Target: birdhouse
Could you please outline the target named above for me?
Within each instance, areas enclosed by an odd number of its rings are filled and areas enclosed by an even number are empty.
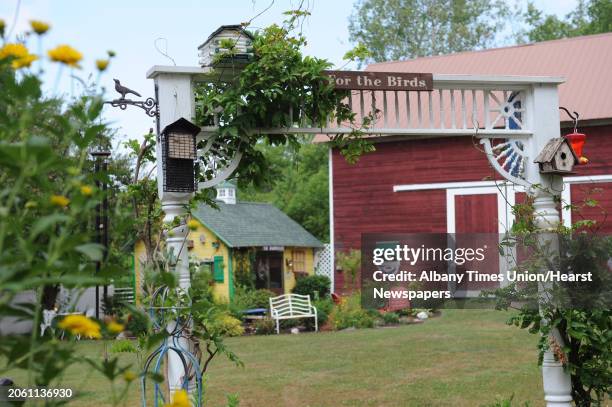
[[[216,67],[247,65],[253,57],[252,45],[254,37],[240,25],[225,25],[220,27],[211,34],[205,42],[198,47],[199,64],[203,67],[213,66]]]
[[[196,191],[195,172],[196,148],[196,136],[200,131],[199,127],[184,118],[181,118],[164,128],[161,135],[162,155],[164,178],[164,191],[175,192],[192,192]]]
[[[534,162],[539,164],[541,174],[542,173],[557,174],[561,175],[572,173],[573,167],[578,164],[579,160],[576,154],[572,148],[569,142],[566,138],[553,138],[546,144],[544,148],[536,158]]]

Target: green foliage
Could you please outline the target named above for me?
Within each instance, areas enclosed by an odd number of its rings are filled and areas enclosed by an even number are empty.
[[[496,36],[501,30],[510,14],[506,2],[483,0],[465,0],[461,1],[439,0],[426,2],[415,0],[361,0],[356,3],[354,11],[350,18],[349,32],[353,41],[365,45],[371,54],[370,60],[376,62],[398,60],[470,50],[486,48],[493,44]]]
[[[257,147],[269,164],[269,171],[259,187],[247,185],[242,187],[239,193],[239,198],[244,201],[271,202],[290,217],[319,239],[326,242],[329,240],[328,158],[328,147],[323,144],[311,144],[303,140],[297,149],[290,146],[270,146],[261,142]]]
[[[290,145],[298,147],[297,136],[292,134],[261,134],[253,129],[291,127],[294,120],[311,122],[316,126],[322,126],[330,118],[339,122],[348,122],[354,127],[350,134],[336,136],[333,140],[352,161],[358,157],[355,145],[361,152],[371,150],[370,143],[360,138],[360,127],[364,123],[355,123],[355,115],[344,101],[348,93],[336,90],[322,71],[332,66],[328,61],[302,55],[302,48],[307,40],[295,29],[303,15],[292,14],[283,26],[273,25],[254,33],[253,49],[254,59],[240,71],[229,68],[222,68],[214,74],[221,78],[232,78],[231,82],[219,81],[204,84],[197,89],[196,101],[197,121],[204,125],[214,123],[213,113],[217,113],[219,128],[216,142],[223,145],[228,157],[217,157],[222,163],[239,150],[243,154],[241,162],[235,173],[239,183],[261,185],[270,165],[256,147],[260,141],[270,145]],[[303,117],[288,119],[288,112],[302,112]],[[204,179],[210,175],[204,170],[198,176]],[[348,138],[355,142],[346,144]]]
[[[310,296],[311,300],[320,299],[324,299],[328,297],[330,293],[331,282],[327,276],[317,275],[309,275],[297,279],[296,284],[292,291],[294,294],[306,295]]]
[[[251,289],[255,289],[255,278],[254,267],[256,255],[256,248],[248,248],[246,249],[240,249],[233,251],[234,261],[233,265],[234,269],[235,285]]]
[[[364,328],[370,328],[374,327],[374,317],[369,313],[361,308],[359,294],[355,294],[350,297],[343,299],[340,304],[333,309],[329,316],[329,321],[333,330],[340,330],[348,328],[355,328],[359,329]]]
[[[554,235],[547,231],[538,230],[532,201],[528,200],[527,204],[515,206],[514,212],[521,215],[513,231],[513,236],[504,242],[504,247],[520,244],[528,250],[522,250],[530,256],[519,267],[532,273],[548,270],[558,270],[567,275],[591,273],[592,282],[557,282],[540,288],[537,283],[513,284],[494,291],[497,301],[496,308],[505,310],[518,304],[518,313],[510,317],[509,324],[541,335],[539,343],[540,363],[545,352],[550,350],[571,376],[573,398],[576,405],[583,406],[600,405],[611,390],[612,376],[612,311],[610,307],[610,294],[612,290],[612,277],[607,264],[612,255],[612,237],[596,235],[597,223],[585,219],[567,228],[559,226]],[[575,205],[576,212],[582,207],[597,206],[597,202],[587,197],[581,205]]]
[[[513,403],[514,397],[514,395],[513,395],[506,399],[499,399],[495,402],[487,406],[488,407],[509,407],[518,406],[518,404],[514,402]],[[526,402],[521,406],[524,407],[528,407],[531,405],[527,402]]]
[[[317,321],[320,326],[326,323],[329,318],[329,314],[333,311],[335,305],[333,301],[329,298],[325,298],[323,299],[315,300],[312,305],[314,305],[317,310]]]
[[[346,252],[338,252],[336,255],[336,262],[342,271],[349,273],[353,282],[354,282],[356,278],[361,267],[361,252],[358,250],[352,249]]]
[[[397,313],[393,312],[387,312],[382,314],[381,313],[381,318],[385,325],[394,325],[399,324],[399,316]]]
[[[240,320],[230,315],[226,314],[222,314],[209,324],[208,328],[212,335],[215,335],[227,337],[240,336],[244,333],[244,329]]]
[[[552,15],[546,15],[531,2],[528,5],[527,9],[522,16],[529,27],[518,35],[519,42],[534,42],[594,34],[612,32],[612,1],[608,0],[588,0],[586,1],[579,1],[575,9],[562,18]]]
[[[113,353],[136,353],[137,351],[136,347],[131,340],[117,340],[112,342],[112,344],[110,348],[110,352]]]
[[[258,335],[269,335],[275,333],[275,321],[269,318],[263,318],[265,319],[256,320],[254,324],[255,329],[255,333]]]
[[[277,295],[273,292],[266,289],[260,289],[254,290],[243,287],[236,287],[235,293],[230,306],[233,315],[238,318],[242,318],[243,316],[242,312],[249,309],[258,308],[262,308],[269,309],[269,298]]]

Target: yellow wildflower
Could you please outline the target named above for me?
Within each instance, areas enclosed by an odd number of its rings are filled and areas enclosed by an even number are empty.
[[[172,403],[168,404],[164,404],[166,405],[163,407],[190,407],[191,405],[188,394],[185,390],[182,389],[175,392],[174,395]]]
[[[94,62],[96,62],[96,66],[99,71],[102,72],[106,70],[108,66],[110,61],[107,59],[98,59]]]
[[[131,382],[136,379],[137,375],[133,372],[128,370],[123,375],[124,380],[127,382]]]
[[[71,200],[64,196],[60,195],[52,195],[50,199],[51,204],[55,206],[62,207],[67,207]]]
[[[193,231],[197,230],[201,223],[194,219],[190,219],[187,223],[188,228]]]
[[[62,319],[62,321],[58,325],[59,328],[70,331],[74,335],[81,335],[90,338],[101,338],[100,328],[99,324],[83,315],[69,315]]]
[[[39,20],[31,20],[30,23],[32,29],[36,34],[41,35],[45,34],[50,28],[50,24],[47,23]]]
[[[33,61],[37,59],[37,56],[29,53],[29,51],[25,45],[18,43],[6,43],[0,50],[0,59],[13,58],[11,65],[13,69],[18,69],[24,67],[29,67]]]
[[[83,196],[91,196],[93,193],[93,188],[90,186],[86,185],[83,185],[80,187],[80,191]]]
[[[107,325],[108,330],[112,333],[119,333],[124,331],[125,330],[125,326],[113,320],[111,320]]]
[[[48,55],[52,61],[62,63],[72,67],[78,67],[78,62],[80,62],[83,57],[81,53],[72,47],[68,45],[60,45],[55,48],[48,51]]]

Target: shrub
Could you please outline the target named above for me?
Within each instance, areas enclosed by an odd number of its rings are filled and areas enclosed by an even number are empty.
[[[255,334],[260,335],[267,335],[275,333],[275,323],[272,319],[268,318],[264,318],[266,319],[257,320],[254,324],[255,330]]]
[[[237,287],[234,297],[230,305],[231,314],[240,319],[243,315],[242,312],[248,309],[257,308],[262,308],[269,309],[269,298],[277,295],[273,292],[265,289],[252,290],[241,287]]]
[[[393,312],[386,312],[381,315],[381,318],[385,325],[394,325],[399,324],[399,316],[397,313]]]
[[[240,320],[228,314],[223,314],[216,318],[211,322],[207,328],[211,331],[211,334],[216,335],[231,337],[236,336],[240,336],[244,334],[244,329]]]
[[[336,255],[336,261],[341,270],[349,273],[351,277],[351,281],[354,282],[360,269],[361,265],[361,251],[353,249],[347,252],[338,252]]]
[[[305,295],[309,295],[312,301],[321,298],[321,299],[325,298],[329,295],[331,283],[329,278],[327,276],[315,275],[311,275],[297,279],[296,284],[292,292],[296,294]]]
[[[313,303],[313,305],[317,311],[317,321],[319,328],[327,322],[329,318],[329,315],[332,311],[334,307],[334,304],[332,300],[328,298],[316,300]],[[314,329],[314,318],[307,318],[305,323],[306,329]]]
[[[334,330],[339,330],[353,327],[358,329],[363,328],[372,328],[374,325],[374,317],[368,311],[361,309],[359,294],[356,294],[350,297],[344,298],[338,306],[334,308],[329,317],[330,324]]]

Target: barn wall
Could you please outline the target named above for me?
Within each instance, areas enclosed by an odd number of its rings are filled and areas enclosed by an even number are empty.
[[[444,190],[419,191],[394,193],[393,185],[469,181],[482,181],[496,176],[477,142],[468,137],[417,140],[413,139],[377,143],[375,152],[364,155],[355,165],[348,164],[336,149],[332,153],[333,164],[334,236],[336,250],[359,249],[361,234],[371,232],[446,232],[446,195]],[[612,174],[612,126],[612,125],[579,128],[588,135],[584,155],[590,159],[589,165],[579,167],[576,172],[577,176]],[[597,198],[605,205],[609,205],[610,219],[606,222],[612,222],[612,184],[601,184],[604,190]],[[570,132],[564,128],[563,134]]]

